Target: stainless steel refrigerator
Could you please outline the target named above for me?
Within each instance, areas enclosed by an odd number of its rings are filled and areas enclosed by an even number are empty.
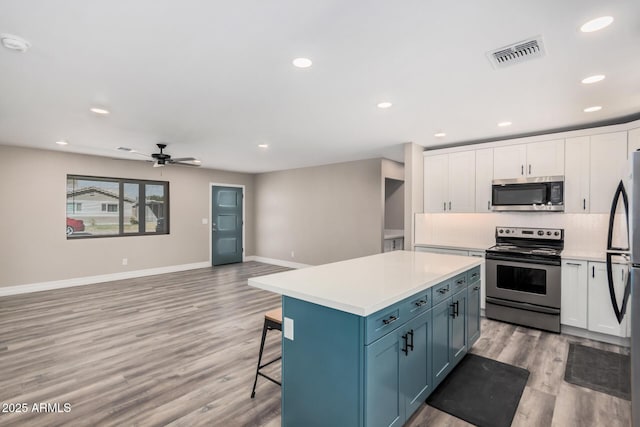
[[[632,421],[633,427],[640,427],[640,151],[632,152],[631,165],[631,202],[629,220],[630,224],[630,237],[629,241],[631,250],[630,263],[631,272],[630,277],[630,301],[628,313],[631,317],[631,377]]]

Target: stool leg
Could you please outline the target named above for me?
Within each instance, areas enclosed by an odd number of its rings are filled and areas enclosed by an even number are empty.
[[[262,335],[261,343],[259,352],[259,356],[257,365],[255,378],[253,387],[251,395],[251,399],[255,397],[255,391],[257,383],[259,368],[260,368],[261,360],[263,353],[264,345],[266,337],[267,331],[267,323],[265,318]]]

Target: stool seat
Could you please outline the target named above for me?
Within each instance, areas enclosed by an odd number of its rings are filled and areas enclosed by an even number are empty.
[[[272,321],[276,323],[282,324],[282,308],[277,308],[279,309],[274,309],[269,311],[265,313],[265,318]]]

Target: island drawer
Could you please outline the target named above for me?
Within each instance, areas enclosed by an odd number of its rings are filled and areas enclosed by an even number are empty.
[[[433,299],[432,303],[434,306],[440,302],[440,301],[444,300],[449,297],[453,294],[453,285],[451,280],[447,281],[439,284],[433,287]]]
[[[455,293],[463,289],[466,289],[468,281],[467,280],[467,272],[455,276],[452,280],[453,286],[453,291],[451,292]]]
[[[468,284],[471,284],[475,282],[480,281],[480,274],[481,270],[480,266],[477,266],[467,272],[467,280]]]
[[[367,317],[365,322],[366,334],[366,345],[385,335],[420,314],[432,308],[432,290],[429,288],[373,314]]]

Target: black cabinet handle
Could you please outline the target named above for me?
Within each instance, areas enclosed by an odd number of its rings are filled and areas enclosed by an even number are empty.
[[[407,354],[408,356],[408,342],[407,338],[408,338],[407,334],[403,335],[402,334],[402,338],[404,342],[403,345],[402,352],[404,352],[406,356]]]
[[[412,328],[408,333],[407,335],[410,337],[410,343],[406,345],[412,352],[414,348],[414,332]]]
[[[595,278],[595,266],[592,266],[592,277]]]
[[[423,305],[427,304],[427,301],[423,299],[424,300],[420,300],[416,302],[415,301],[415,305],[418,307],[425,306]]]
[[[478,290],[481,288],[478,286],[474,286],[473,290]]]
[[[443,202],[443,211],[446,211],[446,202]]]
[[[456,317],[455,304],[456,303],[451,303],[450,306],[452,310],[451,314],[450,314],[452,318],[455,318]]]
[[[441,294],[444,294],[448,292],[450,290],[447,288],[442,288],[437,291]]]
[[[454,311],[455,315],[454,318],[457,318],[459,315],[459,301],[457,301],[454,303],[455,307],[455,313]]]
[[[487,201],[487,210],[490,210],[490,201]]]
[[[396,321],[397,319],[397,317],[392,315],[387,319],[383,319],[383,323],[386,325],[388,325]]]
[[[479,273],[473,273],[471,276],[472,280],[473,279],[479,276]]]
[[[524,165],[521,165],[521,175],[524,175]]]
[[[451,210],[451,201],[449,201],[449,210]]]
[[[465,280],[463,279],[461,279],[456,282],[457,285],[461,285],[465,283]]]
[[[586,210],[586,198],[583,198],[583,210]]]
[[[528,171],[529,174],[531,174],[531,164],[529,164]]]

